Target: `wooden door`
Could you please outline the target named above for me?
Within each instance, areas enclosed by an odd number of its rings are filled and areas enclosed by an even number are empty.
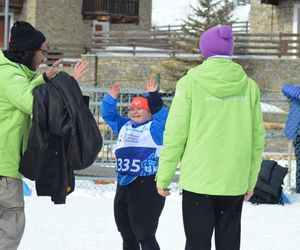
[[[4,21],[4,16],[0,16],[0,47],[3,47],[4,45],[4,25],[5,19]]]
[[[4,16],[0,16],[0,47],[4,48],[3,47],[4,45],[4,41],[5,25],[5,18]],[[9,27],[10,25],[10,17],[9,15],[8,22]]]

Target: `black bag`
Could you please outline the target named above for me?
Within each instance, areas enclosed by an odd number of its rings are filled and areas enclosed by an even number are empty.
[[[288,171],[288,169],[279,165],[276,161],[267,160],[263,160],[261,166],[260,173],[259,171],[258,179],[254,190],[254,194],[249,201],[253,204],[283,204],[281,197],[282,193],[282,186],[284,178]]]

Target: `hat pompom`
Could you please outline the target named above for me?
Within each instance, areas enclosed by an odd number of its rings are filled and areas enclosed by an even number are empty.
[[[231,26],[227,25],[222,25],[224,26],[221,26],[219,30],[220,36],[221,37],[225,39],[231,38],[233,36],[232,31],[232,30]]]
[[[227,25],[219,25],[211,28],[206,31],[201,35],[199,45],[200,53],[201,51],[202,56],[206,59],[213,56],[232,56],[234,48],[234,46],[233,35],[231,26]]]

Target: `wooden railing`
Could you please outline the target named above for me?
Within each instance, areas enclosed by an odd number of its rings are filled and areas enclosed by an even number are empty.
[[[277,34],[235,34],[235,55],[253,55],[272,56],[276,56],[280,57],[285,56],[295,56],[300,58],[300,34],[281,33]]]
[[[95,53],[115,53],[120,54],[129,53],[133,55],[141,53],[154,54],[152,53],[167,54],[178,54],[187,53],[177,48],[176,44],[181,43],[186,38],[183,33],[177,32],[158,31],[146,32],[131,31],[125,32],[113,31],[109,32],[94,32],[93,41],[91,49],[87,49],[83,44],[50,44],[48,51],[48,59],[47,64],[51,65],[55,61],[60,58],[63,58],[63,63],[67,65],[73,65],[76,61],[80,59],[81,55],[90,50]],[[235,34],[235,46],[234,55],[245,55],[282,57],[285,56],[300,58],[300,34],[295,34],[282,33],[278,34]],[[198,51],[197,47],[194,51]],[[195,39],[196,44],[198,39]]]
[[[134,55],[138,53],[168,53],[175,54],[184,53],[184,51],[178,49],[177,44],[188,38],[181,32],[156,31],[146,32],[116,32],[112,31],[110,32],[95,32],[93,38],[93,42],[91,50],[92,52],[103,53],[130,53]],[[300,34],[289,34],[285,33],[275,34],[251,34],[237,33],[234,35],[235,39],[235,55],[246,55],[269,56],[275,56],[279,57],[286,56],[291,56],[300,57]],[[195,40],[196,45],[198,39],[190,38],[190,40]],[[198,51],[196,47],[194,51]]]
[[[146,53],[175,53],[176,50],[172,41],[172,38],[176,37],[181,34],[177,32],[166,32],[160,31],[154,32],[128,31],[124,32],[116,31],[112,31],[108,32],[94,32],[92,46],[91,51],[97,53],[97,52],[106,53],[130,53],[134,55],[141,52]],[[181,51],[177,51],[178,53]]]
[[[123,1],[119,0],[83,0],[82,7],[82,11],[83,15],[89,16],[90,15],[110,15],[127,16],[138,17],[139,4],[139,0],[127,0]]]
[[[250,31],[249,21],[241,21],[237,22],[234,22],[232,25],[233,32],[238,33],[249,33]],[[182,25],[167,25],[163,26],[152,26],[151,30],[154,31],[158,31],[181,32],[182,30]]]
[[[239,22],[235,22],[232,24],[232,28],[233,32],[238,33],[248,33],[250,32],[250,28],[249,21],[237,21]]]

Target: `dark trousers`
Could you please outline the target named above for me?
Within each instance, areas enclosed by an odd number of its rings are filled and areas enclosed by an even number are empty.
[[[240,250],[241,215],[244,196],[218,196],[198,194],[183,190],[183,197],[182,204],[184,228],[186,236],[186,245],[185,250],[211,250],[211,241],[213,230],[215,234],[215,244],[216,250]]]
[[[299,193],[300,193],[300,135],[297,135],[297,136],[293,142],[294,147],[295,151],[296,161],[296,192]]]
[[[160,196],[157,192],[156,185],[154,181],[154,176],[147,176],[145,177],[139,177],[133,182],[126,186],[122,186],[118,185],[114,201],[114,214],[117,227],[123,239],[123,250],[139,250],[141,245],[142,250],[160,250],[159,246],[156,240],[155,235],[158,225],[160,215],[164,206],[165,198]]]

